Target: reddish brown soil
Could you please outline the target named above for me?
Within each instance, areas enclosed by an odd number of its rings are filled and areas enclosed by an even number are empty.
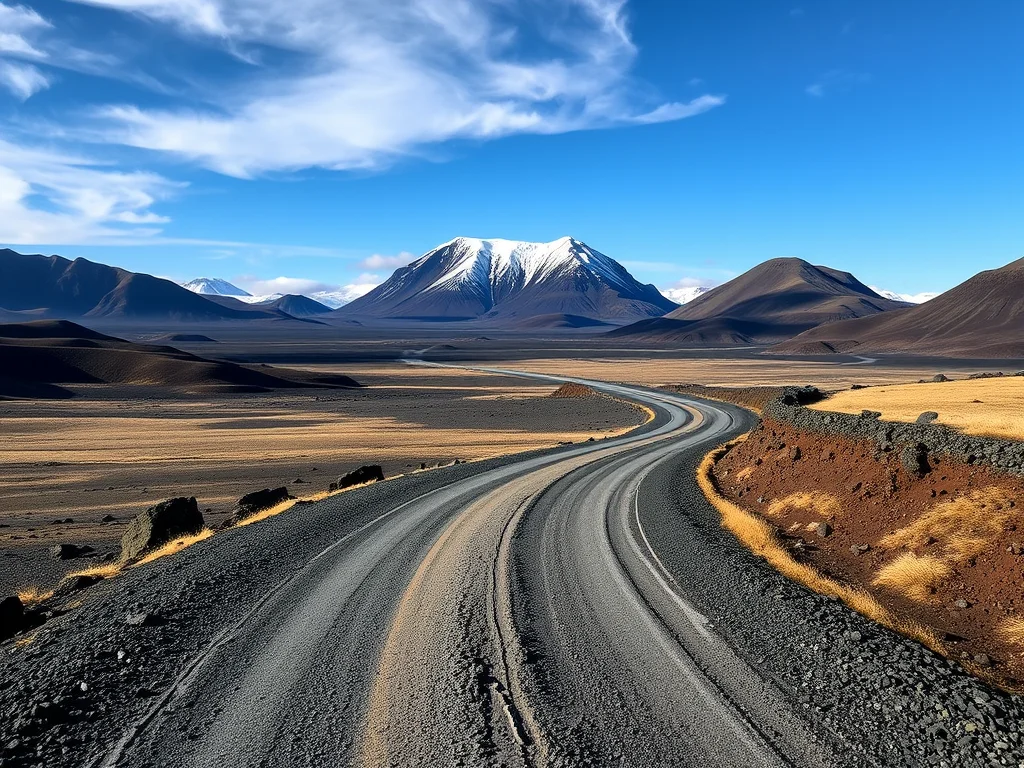
[[[802,432],[780,423],[768,421],[725,455],[714,469],[720,489],[736,503],[769,519],[794,547],[794,555],[831,577],[867,589],[887,608],[935,629],[951,656],[1015,689],[1024,688],[1024,645],[999,638],[997,627],[1009,618],[1024,616],[1024,553],[1024,529],[1024,481],[984,467],[930,457],[932,470],[920,479],[902,466],[898,450],[880,454],[872,443]],[[1000,488],[1011,500],[1004,506],[1008,519],[977,556],[950,565],[950,571],[924,602],[915,602],[887,588],[871,585],[879,569],[907,550],[919,556],[939,555],[945,542],[923,537],[907,549],[886,548],[879,543],[883,537],[905,527],[942,502],[977,491]],[[835,496],[839,510],[830,517],[792,508],[770,518],[767,513],[771,503],[797,492],[820,492]],[[825,520],[834,528],[828,537],[806,529],[809,524]],[[870,548],[858,554],[850,549],[867,544]],[[974,659],[979,653],[989,656],[991,668],[984,658]]]

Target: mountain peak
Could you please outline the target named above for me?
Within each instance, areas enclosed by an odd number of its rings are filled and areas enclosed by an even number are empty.
[[[183,284],[183,287],[197,294],[230,296],[239,297],[249,297],[251,294],[225,280],[218,278],[214,278],[200,277]]]
[[[433,249],[408,266],[397,270],[389,280],[351,305],[348,311],[384,316],[445,318],[539,314],[572,314],[604,320],[657,316],[675,307],[652,286],[640,285],[620,263],[567,235],[549,243],[492,238],[457,237]]]

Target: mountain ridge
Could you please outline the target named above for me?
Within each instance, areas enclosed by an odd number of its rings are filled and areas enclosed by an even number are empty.
[[[483,319],[494,320],[546,315],[571,315],[605,321],[623,321],[660,315],[678,306],[652,286],[638,283],[620,263],[570,236],[546,243],[459,237],[438,246],[410,264],[395,271],[386,282],[337,311],[341,314],[410,319],[458,320]]]

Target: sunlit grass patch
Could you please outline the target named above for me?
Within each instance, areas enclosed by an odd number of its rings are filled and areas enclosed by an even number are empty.
[[[176,553],[189,546],[209,538],[214,535],[214,531],[208,528],[205,528],[197,534],[181,537],[170,541],[158,548],[153,550],[132,564],[132,567],[143,565],[154,561],[165,556]]]
[[[1011,496],[1002,488],[991,486],[936,504],[909,525],[884,537],[880,542],[881,546],[892,549],[919,546],[930,542],[944,558],[954,562],[960,562],[976,556],[991,547],[1015,513]]]
[[[929,556],[919,556],[909,552],[901,555],[878,571],[872,583],[877,586],[885,587],[899,593],[912,600],[921,602],[929,599],[943,579],[949,574],[949,565],[937,557]]]
[[[789,495],[770,504],[766,511],[767,515],[774,518],[780,517],[788,511],[806,512],[828,519],[834,519],[841,510],[839,499],[834,495],[818,491],[801,491]]]
[[[31,586],[20,589],[17,595],[22,604],[27,607],[41,602],[47,599],[53,595],[53,590],[44,590],[36,586]]]

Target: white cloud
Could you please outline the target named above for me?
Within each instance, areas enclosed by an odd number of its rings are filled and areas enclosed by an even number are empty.
[[[869,285],[868,287],[876,293],[886,298],[899,301],[903,301],[915,304],[922,304],[941,294],[938,292],[924,292],[913,294],[900,293]]]
[[[28,64],[18,63],[0,60],[0,85],[8,90],[17,98],[23,102],[39,91],[48,87],[50,83],[49,79],[35,66]]]
[[[170,196],[182,186],[153,173],[121,171],[91,159],[43,148],[22,146],[0,138],[0,242],[15,244],[70,244],[88,242],[117,242],[123,239],[152,238],[160,232],[151,225],[167,221],[148,210],[159,200]]]
[[[823,74],[813,83],[806,88],[805,92],[812,97],[819,98],[823,97],[830,92],[845,92],[856,86],[865,84],[870,80],[870,76],[865,73],[842,70],[832,70]]]
[[[0,53],[11,54],[24,57],[42,58],[46,55],[28,39],[39,31],[50,27],[50,23],[42,17],[33,9],[18,5],[7,5],[0,1]]]
[[[359,266],[365,269],[377,270],[378,269],[396,269],[409,264],[417,258],[414,254],[404,251],[396,255],[391,256],[376,254],[364,259],[359,262]]]
[[[452,139],[486,140],[519,133],[547,133],[678,120],[722,105],[724,97],[705,94],[685,103],[659,103],[628,75],[637,54],[625,21],[624,0],[556,0],[539,4],[521,0],[481,3],[470,0],[362,0],[293,0],[78,0],[95,5],[142,14],[256,64],[240,81],[196,99],[197,107],[157,109],[124,104],[99,110],[95,138],[178,155],[225,174],[241,177],[313,167],[333,169],[379,168]],[[286,51],[293,65],[263,66],[269,51]],[[521,40],[537,38],[542,46],[525,46]]]
[[[270,279],[260,279],[253,276],[242,276],[230,281],[255,296],[259,296],[275,294],[295,294],[304,295],[308,293],[337,290],[339,286],[311,279],[290,277],[283,276]]]
[[[339,307],[369,292],[381,282],[379,276],[371,274],[359,275],[352,283],[344,285],[329,284],[313,279],[289,277],[280,277],[269,279],[262,279],[252,276],[241,276],[230,281],[258,298],[284,294],[304,295],[333,308]]]

